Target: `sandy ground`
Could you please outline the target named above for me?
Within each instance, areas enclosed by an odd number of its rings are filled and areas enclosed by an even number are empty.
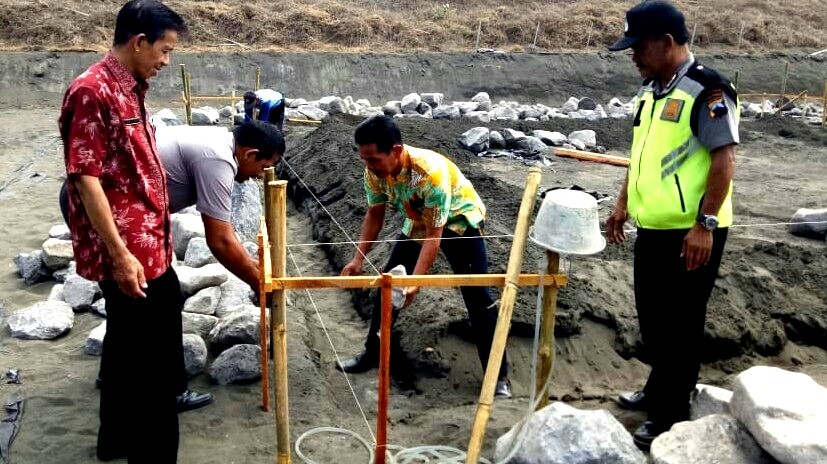
[[[99,359],[85,355],[82,347],[89,331],[102,321],[97,315],[79,313],[70,334],[50,342],[13,340],[8,334],[5,315],[47,297],[52,282],[25,287],[11,260],[16,254],[39,248],[52,225],[61,222],[56,200],[63,167],[62,153],[56,140],[56,107],[0,112],[0,276],[0,300],[5,316],[0,324],[0,370],[21,369],[22,386],[0,384],[0,399],[19,391],[27,400],[21,431],[11,450],[14,463],[94,463],[98,396],[93,384]],[[610,400],[617,392],[638,387],[644,382],[648,368],[636,358],[623,358],[618,328],[606,321],[633,321],[633,312],[600,320],[599,303],[627,306],[631,296],[629,248],[609,250],[598,258],[572,261],[566,269],[572,274],[573,286],[561,295],[561,314],[574,314],[581,298],[587,308],[576,319],[577,332],[558,338],[552,395],[578,407],[610,409],[627,427],[634,427],[643,416],[617,410]],[[482,375],[473,345],[464,340],[454,325],[463,319],[456,292],[449,290],[422,295],[421,309],[399,321],[407,332],[404,340],[415,357],[423,346],[432,346],[449,368],[440,379],[426,364],[418,384],[424,393],[416,395],[394,390],[390,410],[390,442],[406,446],[433,444],[466,447]],[[336,351],[345,357],[360,350],[366,326],[349,292],[313,291],[312,300],[305,293],[290,294],[289,328],[291,433],[294,439],[315,426],[347,427],[370,440],[370,435],[343,375],[331,368],[336,357],[321,324],[325,324]],[[783,227],[757,227],[734,231],[715,298],[728,302],[719,308],[755,311],[771,306],[780,311],[795,311],[808,300],[815,311],[824,313],[825,244],[789,236]],[[800,206],[824,206],[826,146],[810,131],[791,138],[780,137],[774,125],[746,134],[739,154],[736,197],[739,223],[781,222]],[[275,455],[274,418],[259,409],[260,384],[217,387],[203,374],[190,382],[191,387],[216,394],[215,405],[181,415],[180,463],[270,463]],[[802,341],[787,341],[761,355],[749,330],[742,331],[732,355],[715,357],[704,365],[701,381],[726,386],[737,372],[754,364],[769,364],[809,372],[827,386],[827,351]],[[411,143],[432,147],[444,145],[447,152],[463,160],[461,166],[491,189],[486,196],[522,190],[526,167],[513,161],[480,159],[463,155],[433,127],[402,126]],[[512,336],[509,343],[516,399],[496,402],[484,449],[490,457],[495,440],[521,417],[527,405],[530,378],[531,338]],[[556,165],[544,171],[543,187],[575,184],[613,194],[623,173],[619,168],[558,160]],[[320,462],[363,463],[366,456],[350,441],[322,436],[307,442],[307,454]],[[311,246],[290,248],[303,274],[333,275],[344,253]],[[350,377],[356,397],[364,408],[371,427],[375,427],[376,372]],[[310,243],[323,221],[292,208],[288,222],[291,243]],[[488,233],[510,233],[517,201],[504,198],[491,208],[502,213]],[[623,151],[622,128],[600,127],[597,140],[610,140],[609,149]],[[502,266],[507,244],[490,243],[493,267]],[[778,276],[775,283],[747,276],[762,269]],[[451,308],[450,317],[436,317],[429,306]],[[758,299],[739,306],[730,303],[732,298],[749,299],[753,295]],[[536,268],[536,250],[526,259],[526,268]],[[793,289],[786,295],[776,290],[783,284]],[[142,381],[160,381],[147,371]],[[525,293],[523,304],[534,299],[532,291]],[[287,261],[291,273],[297,273],[291,261]],[[290,143],[302,145],[297,135]],[[410,330],[418,322],[421,332]],[[372,255],[381,257],[382,247]]]

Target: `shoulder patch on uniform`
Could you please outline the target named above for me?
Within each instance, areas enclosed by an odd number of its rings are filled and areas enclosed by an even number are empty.
[[[662,111],[660,118],[663,120],[674,122],[679,122],[685,101],[671,98],[667,98]]]
[[[713,119],[726,115],[728,112],[727,108],[724,102],[723,90],[719,88],[717,89],[713,89],[707,93],[705,103],[709,112],[710,119]]]

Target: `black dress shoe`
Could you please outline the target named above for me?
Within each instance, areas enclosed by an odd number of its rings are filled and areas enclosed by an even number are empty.
[[[628,410],[645,411],[647,410],[647,397],[643,391],[638,391],[619,395],[617,401],[620,407]]]
[[[634,432],[633,437],[635,444],[642,450],[647,451],[649,450],[654,439],[671,428],[671,425],[660,424],[649,420],[647,420],[639,427]]]
[[[213,403],[215,397],[210,393],[204,393],[202,394],[188,389],[176,398],[177,406],[177,410],[179,413],[200,408]]]
[[[336,364],[336,369],[347,373],[364,373],[378,366],[378,359],[377,357],[366,352],[363,352],[355,356],[347,359],[341,360],[341,362]]]

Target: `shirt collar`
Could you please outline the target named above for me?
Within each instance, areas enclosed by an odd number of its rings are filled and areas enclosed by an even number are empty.
[[[679,66],[677,71],[664,89],[661,89],[661,82],[655,78],[652,85],[656,95],[662,95],[670,92],[676,86],[678,82],[689,70],[692,65],[695,61],[694,55],[690,52],[684,62]]]
[[[139,95],[144,96],[149,88],[149,83],[145,80],[140,78],[136,79],[111,52],[108,52],[103,60],[105,65],[112,74],[119,85],[124,89],[129,89],[134,91]]]
[[[409,177],[411,164],[410,156],[407,145],[403,145],[402,160],[402,168],[399,174],[395,176],[390,176],[392,181],[396,182],[407,179]]]

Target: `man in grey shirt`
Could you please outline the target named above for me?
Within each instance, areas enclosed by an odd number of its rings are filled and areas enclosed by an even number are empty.
[[[279,161],[285,150],[285,144],[281,133],[272,125],[257,121],[243,123],[230,133],[226,128],[214,127],[171,126],[158,128],[156,135],[158,149],[166,172],[171,211],[176,212],[186,207],[194,205],[201,215],[205,228],[205,237],[209,248],[219,262],[253,288],[258,290],[258,275],[257,262],[248,255],[234,232],[231,222],[233,182],[243,182],[251,178],[260,178],[264,169],[272,166]]]

